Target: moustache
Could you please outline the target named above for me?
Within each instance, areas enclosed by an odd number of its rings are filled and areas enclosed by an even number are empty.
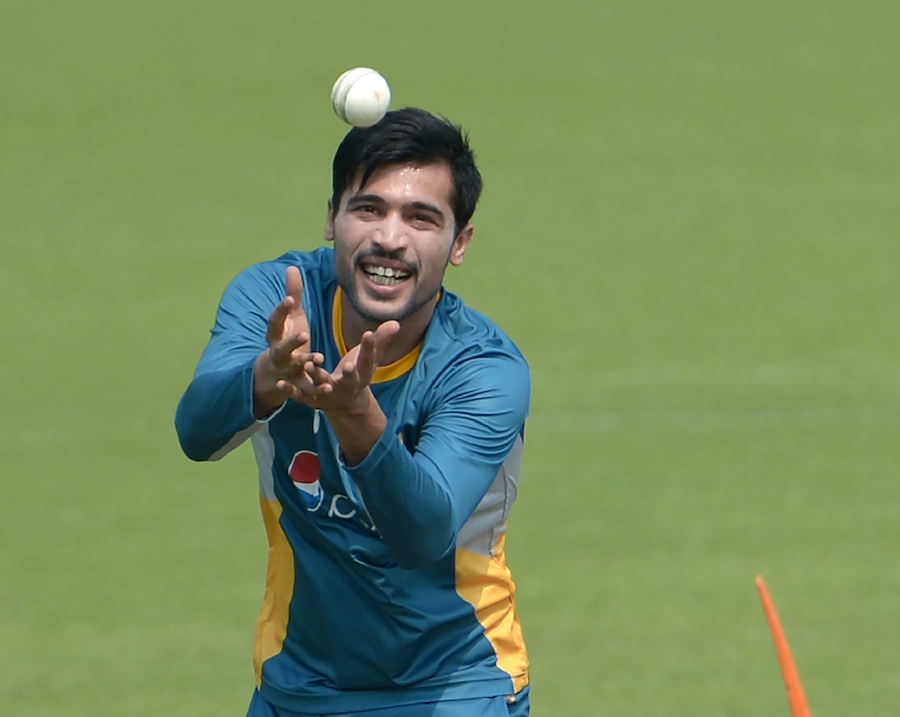
[[[358,267],[367,260],[378,259],[402,265],[402,270],[412,274],[418,273],[418,263],[414,261],[410,262],[407,258],[405,258],[402,251],[388,251],[378,248],[371,248],[362,251],[356,255],[354,263]]]

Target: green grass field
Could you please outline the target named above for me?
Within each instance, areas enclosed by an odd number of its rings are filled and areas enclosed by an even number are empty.
[[[264,576],[265,546],[250,448],[214,465],[192,465],[178,450],[171,419],[206,337],[219,296],[230,277],[250,262],[321,244],[332,152],[345,130],[329,108],[330,83],[349,66],[372,65],[389,77],[396,106],[421,105],[467,125],[487,182],[472,249],[447,284],[507,328],[531,361],[534,389],[521,496],[510,526],[509,558],[519,585],[519,606],[532,656],[535,716],[787,716],[787,702],[753,580],[764,573],[777,604],[815,717],[885,716],[900,705],[900,562],[900,280],[900,76],[896,38],[900,6],[891,0],[722,3],[475,2],[427,3],[180,2],[5,0],[0,8],[0,284],[3,335],[0,373],[0,712],[21,717],[243,716],[252,686],[249,649]]]

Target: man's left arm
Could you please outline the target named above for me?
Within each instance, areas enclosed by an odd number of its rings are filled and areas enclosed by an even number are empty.
[[[416,446],[405,447],[398,436],[400,427],[387,422],[378,440],[361,462],[345,466],[358,485],[367,509],[383,539],[400,565],[413,568],[427,565],[445,555],[455,543],[459,531],[484,496],[521,433],[528,410],[530,382],[527,366],[522,359],[503,355],[473,359],[471,367],[460,367],[450,379],[454,384],[428,413]]]

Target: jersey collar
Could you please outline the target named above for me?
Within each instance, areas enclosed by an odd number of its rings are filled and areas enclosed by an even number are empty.
[[[421,351],[422,343],[420,342],[407,354],[391,364],[377,367],[372,383],[380,383],[392,380],[408,372],[414,365]],[[342,332],[342,290],[339,285],[336,290],[333,302],[332,321],[333,336],[340,355],[343,359],[348,351]]]

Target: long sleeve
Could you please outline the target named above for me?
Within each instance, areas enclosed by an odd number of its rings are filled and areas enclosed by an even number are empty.
[[[242,272],[227,288],[220,301],[210,339],[201,357],[193,378],[179,402],[175,419],[176,430],[183,452],[193,460],[201,461],[219,458],[248,436],[257,423],[253,415],[253,368],[256,357],[266,348],[265,335],[267,317],[284,292],[283,283],[279,286],[277,274],[263,265],[256,265]]]
[[[478,356],[457,367],[444,381],[450,385],[441,392],[441,398],[426,409],[428,414],[413,454],[397,437],[398,427],[390,424],[364,461],[347,469],[357,484],[369,514],[398,564],[410,568],[421,567],[437,560],[453,547],[460,530],[487,491],[522,431],[528,408],[530,385],[527,367],[523,360],[500,354]]]
[[[192,460],[203,461],[221,457],[226,451],[222,451],[236,436],[247,437],[243,433],[256,422],[252,414],[252,387],[254,358],[245,365],[196,375],[181,398],[176,412],[175,425],[182,450]]]

